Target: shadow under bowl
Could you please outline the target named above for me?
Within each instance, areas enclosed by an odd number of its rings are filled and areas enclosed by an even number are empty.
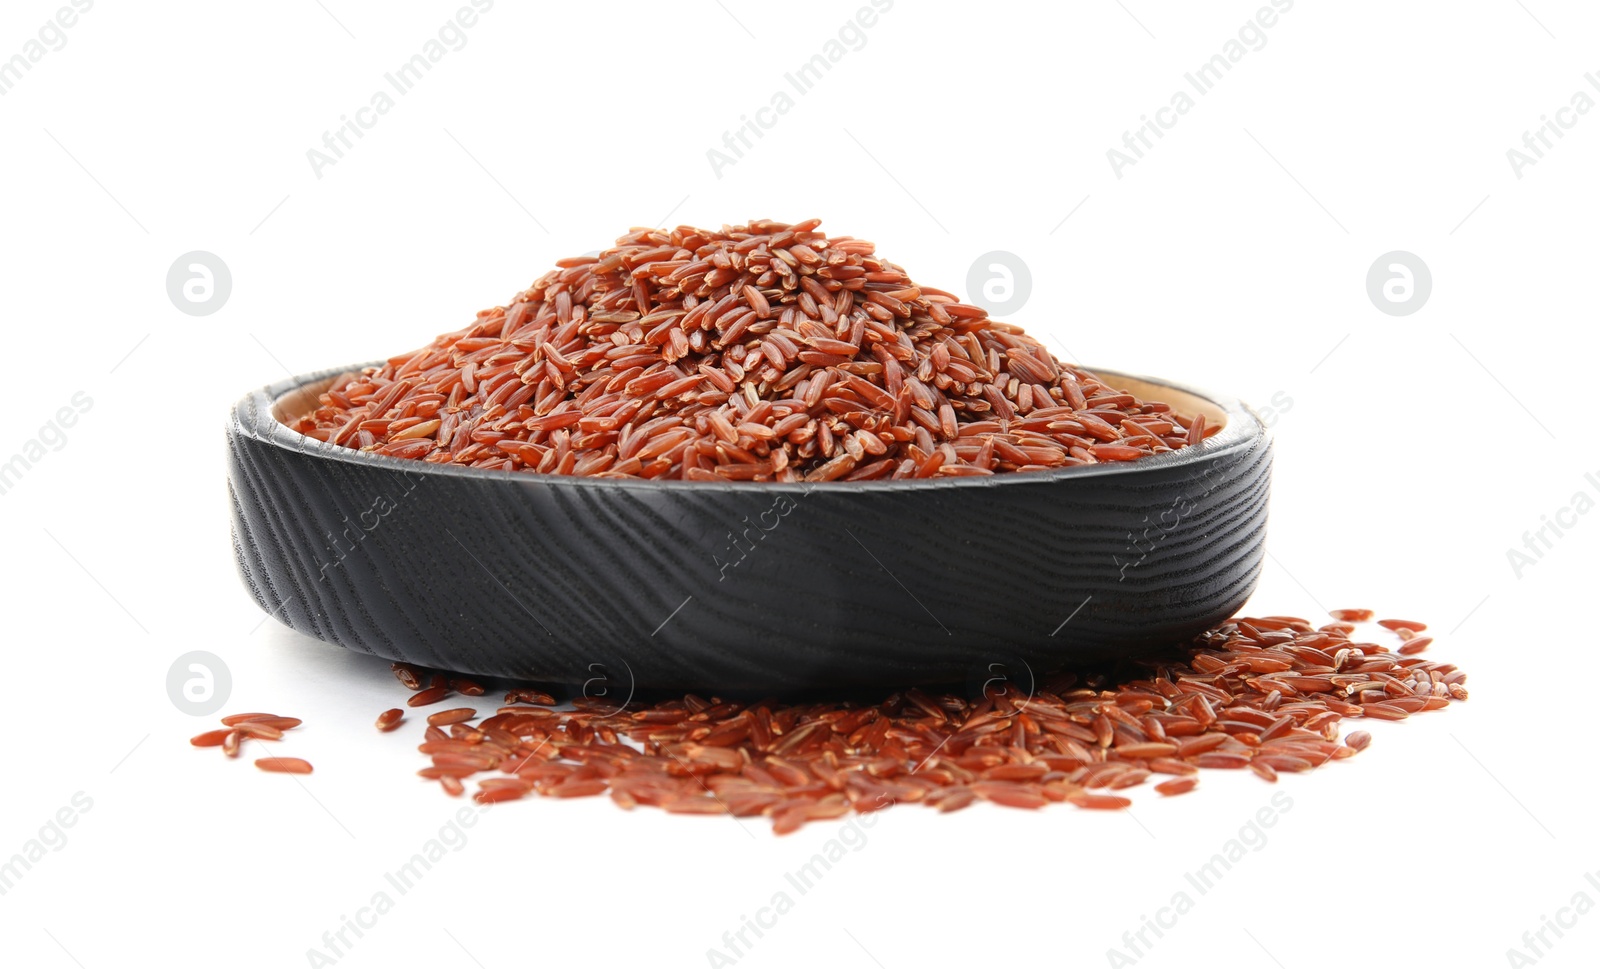
[[[1237,400],[1149,378],[1096,370],[1107,383],[1222,426],[1200,445],[1132,461],[985,477],[805,485],[601,479],[486,470],[378,456],[306,438],[284,423],[314,409],[319,394],[347,368],[305,375],[252,392],[234,407],[227,430],[233,542],[241,578],[261,608],[294,631],[380,657],[471,674],[584,685],[589,696],[645,690],[759,693],[1030,678],[1064,666],[1102,663],[1159,653],[1237,612],[1255,587],[1263,562],[1271,463],[1271,437],[1257,416]]]

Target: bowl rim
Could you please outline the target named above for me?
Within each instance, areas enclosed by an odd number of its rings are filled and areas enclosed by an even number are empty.
[[[504,482],[509,484],[716,492],[811,493],[816,489],[841,493],[856,491],[885,492],[1007,487],[1179,468],[1250,446],[1271,434],[1257,413],[1240,399],[1170,380],[1093,366],[1081,368],[1114,384],[1122,378],[1189,395],[1211,405],[1227,417],[1221,431],[1203,440],[1202,444],[1132,460],[1017,473],[921,479],[810,482],[696,481],[677,479],[605,478],[510,471],[427,462],[365,452],[313,439],[286,425],[275,413],[281,400],[306,386],[382,364],[382,360],[302,374],[257,388],[235,403],[230,412],[230,432],[242,432],[265,444],[324,460],[378,470]],[[254,413],[255,421],[247,420],[246,413]]]

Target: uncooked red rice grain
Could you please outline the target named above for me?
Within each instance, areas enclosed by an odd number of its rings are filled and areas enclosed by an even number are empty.
[[[302,721],[296,718],[279,716],[263,713],[244,713],[224,716],[220,722],[228,728],[208,731],[191,738],[191,745],[199,747],[220,746],[227,757],[236,757],[243,741],[250,738],[262,740],[277,740],[282,738],[285,731],[301,725]]]
[[[420,672],[410,664],[396,662],[391,664],[391,670],[399,681],[410,690],[416,691],[424,688]]]
[[[1295,617],[1234,618],[1200,634],[1176,656],[1096,672],[1068,671],[1045,677],[1030,695],[1008,684],[976,697],[909,687],[873,704],[851,699],[751,703],[694,695],[624,705],[582,696],[560,710],[549,693],[529,686],[510,689],[506,705],[479,721],[472,707],[448,710],[429,716],[420,750],[432,763],[417,772],[453,797],[466,793],[466,780],[482,775],[473,798],[484,804],[532,796],[583,797],[607,794],[620,807],[654,806],[672,813],[769,817],[779,835],[809,823],[916,801],[947,814],[982,800],[1005,807],[1037,810],[1055,802],[1093,810],[1126,808],[1132,800],[1106,791],[1140,787],[1157,774],[1156,792],[1166,797],[1194,790],[1201,769],[1248,769],[1270,782],[1353,756],[1371,744],[1368,732],[1356,729],[1339,742],[1339,722],[1347,716],[1399,721],[1468,698],[1463,670],[1413,654],[1433,638],[1415,635],[1420,623],[1390,621],[1401,649],[1351,640],[1355,622],[1371,619],[1367,610],[1342,610],[1320,628]],[[222,717],[225,728],[191,738],[193,746],[219,746],[232,758],[245,738],[276,739],[301,720],[255,712]],[[396,663],[415,707],[483,687],[475,681]],[[311,773],[311,764],[299,758],[270,757],[255,762],[265,772]],[[401,707],[379,715],[379,730],[402,725]]]
[[[446,686],[431,686],[415,693],[407,699],[407,705],[413,707],[424,706],[439,702],[448,697],[452,691]]]
[[[1031,696],[1007,686],[979,697],[910,688],[879,701],[739,702],[697,695],[629,704],[619,711],[610,700],[578,698],[567,708],[506,705],[478,722],[428,726],[419,751],[432,762],[418,773],[454,794],[477,776],[475,799],[488,803],[533,796],[576,797],[606,794],[623,809],[649,805],[673,813],[769,817],[780,835],[817,820],[917,801],[946,813],[981,799],[1000,806],[1035,810],[1057,802],[1093,810],[1116,810],[1132,801],[1112,792],[1141,786],[1161,774],[1156,792],[1167,797],[1196,789],[1201,769],[1247,769],[1269,781],[1353,756],[1371,742],[1366,731],[1353,731],[1340,743],[1339,722],[1346,717],[1400,719],[1466,699],[1465,674],[1456,668],[1349,638],[1355,627],[1341,620],[1318,627],[1291,616],[1231,619],[1196,637],[1179,656],[1100,672],[1065,672],[1044,678]],[[507,700],[554,699],[534,688],[513,688]]]
[[[223,717],[220,722],[227,726],[233,726],[243,722],[273,719],[276,715],[264,713],[244,713],[230,715]]]
[[[1174,796],[1189,792],[1195,789],[1198,783],[1198,778],[1192,775],[1188,775],[1161,782],[1155,785],[1154,790],[1159,794],[1165,796]]]
[[[283,731],[264,722],[244,721],[237,724],[233,729],[246,736],[264,740],[277,740],[283,738]]]
[[[1329,614],[1335,619],[1344,622],[1364,622],[1373,620],[1374,612],[1369,609],[1334,609]]]
[[[939,289],[918,284],[865,240],[822,234],[815,219],[792,225],[766,220],[714,230],[687,227],[633,230],[596,256],[565,259],[505,305],[482,311],[471,324],[375,367],[336,378],[313,410],[291,425],[313,439],[382,455],[483,468],[565,475],[718,481],[824,481],[984,475],[1130,460],[1194,445],[1217,429],[1160,401],[1143,401],[1053,357],[1038,340]],[[407,664],[395,664],[396,677],[415,691],[421,681]]]

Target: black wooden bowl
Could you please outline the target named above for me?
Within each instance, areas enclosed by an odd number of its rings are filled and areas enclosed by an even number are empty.
[[[1200,446],[1127,462],[1027,473],[930,481],[794,484],[611,480],[471,469],[372,455],[306,438],[283,423],[307,412],[339,371],[329,370],[257,390],[235,405],[228,428],[234,547],[242,579],[263,610],[298,632],[378,656],[467,673],[576,684],[741,693],[1030,677],[1055,668],[1148,654],[1187,638],[1238,610],[1255,586],[1263,563],[1272,444],[1264,425],[1238,401],[1140,377],[1097,371],[1111,384],[1205,417],[1223,429]]]

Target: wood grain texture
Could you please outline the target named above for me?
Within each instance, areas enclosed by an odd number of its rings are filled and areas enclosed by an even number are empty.
[[[234,408],[228,429],[234,548],[242,580],[263,610],[296,631],[352,649],[454,671],[578,684],[605,675],[623,688],[758,692],[873,684],[905,685],[984,678],[994,662],[1039,673],[1065,665],[1148,653],[1183,639],[1236,612],[1253,590],[1262,568],[1271,462],[1271,439],[1256,417],[1236,401],[1207,397],[1229,420],[1224,430],[1198,447],[1129,463],[949,481],[803,485],[614,481],[474,470],[372,456],[304,438],[273,417],[273,401],[339,373],[327,370],[253,392]]]

